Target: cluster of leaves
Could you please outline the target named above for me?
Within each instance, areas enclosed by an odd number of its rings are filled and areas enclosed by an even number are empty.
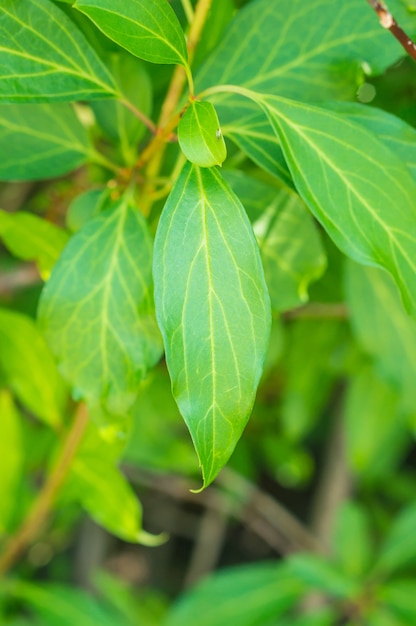
[[[194,475],[196,464],[178,418],[177,406],[189,430],[207,488],[229,460],[254,408],[254,423],[244,464],[236,453],[233,463],[244,473],[267,471],[286,484],[300,484],[309,479],[314,461],[306,441],[341,380],[346,388],[343,406],[348,461],[360,485],[371,493],[404,458],[414,426],[416,310],[416,130],[391,112],[354,102],[357,88],[398,61],[403,53],[362,0],[339,4],[329,0],[253,0],[237,10],[232,0],[214,0],[203,32],[198,31],[210,2],[168,4],[167,0],[2,0],[0,11],[0,180],[11,182],[37,182],[47,207],[15,212],[0,210],[0,238],[14,258],[35,262],[44,283],[34,321],[25,302],[13,301],[0,310],[0,447],[5,478],[0,487],[0,532],[12,535],[28,512],[33,490],[30,473],[55,463],[67,428],[85,402],[91,419],[70,465],[62,493],[63,503],[77,501],[99,523],[123,540],[153,544],[161,540],[142,530],[140,503],[118,466],[121,461]],[[353,505],[339,517],[332,560],[307,555],[218,575],[181,601],[166,617],[166,624],[191,624],[196,612],[206,626],[225,623],[231,614],[242,624],[333,624],[340,614],[378,626],[404,623],[415,616],[405,598],[414,585],[409,573],[415,549],[408,541],[415,514],[412,506],[399,517],[379,552],[368,549],[368,515]],[[20,581],[4,591],[11,597],[29,604],[45,623],[138,623],[129,602],[105,607],[67,589],[42,589]],[[296,618],[293,609],[311,588],[324,592],[329,600],[322,612]],[[64,215],[55,212],[50,199],[61,183],[41,182],[67,175],[76,191],[66,192]],[[414,15],[398,0],[390,6],[403,28],[415,30]],[[292,319],[293,310],[306,305],[318,319]],[[84,622],[67,608],[72,605],[90,617]],[[104,592],[110,599],[117,596],[108,580]],[[341,309],[340,319],[320,319]],[[396,484],[404,491],[405,477],[398,474]],[[161,360],[164,352],[171,383]]]

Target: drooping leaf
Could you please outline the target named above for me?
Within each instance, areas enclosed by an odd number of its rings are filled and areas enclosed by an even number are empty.
[[[125,106],[116,100],[93,101],[91,104],[96,120],[107,136],[119,146],[119,150],[125,163],[132,166],[136,158],[138,141],[142,138],[146,130],[145,125]],[[146,115],[150,116],[152,105],[152,84],[142,61],[128,54],[121,52],[109,55],[109,66],[113,75],[124,98]]]
[[[306,101],[319,101],[332,98],[354,98],[357,85],[363,77],[363,65],[367,72],[380,73],[405,54],[400,46],[379,23],[371,8],[360,0],[351,0],[341,5],[331,0],[318,0],[306,3],[302,0],[255,0],[239,11],[227,30],[222,42],[208,59],[198,74],[196,83],[198,92],[211,85],[234,84],[264,92]],[[391,0],[389,7],[404,28],[413,29],[414,20],[396,0]],[[223,97],[225,107],[227,97]]]
[[[9,530],[9,523],[15,507],[16,501],[16,496],[23,466],[23,449],[21,437],[21,418],[15,406],[12,398],[7,390],[1,389],[0,394],[0,453],[3,467],[2,478],[0,482],[0,535],[4,535]]]
[[[154,271],[157,316],[164,338],[167,362],[173,383],[173,393],[190,430],[203,472],[204,486],[209,485],[229,458],[246,424],[253,402],[267,347],[270,325],[269,302],[258,250],[248,219],[239,201],[215,169],[202,169],[186,164],[164,208],[156,237]]]
[[[20,102],[40,102],[82,100],[118,96],[114,81],[97,55],[72,21],[51,0],[2,0],[0,7],[0,101],[4,103]]]
[[[0,369],[7,383],[22,404],[26,407],[35,415],[46,423],[55,426],[61,424],[62,412],[66,397],[65,389],[51,354],[42,336],[31,319],[18,313],[0,309]]]
[[[96,522],[118,537],[126,541],[151,545],[159,545],[163,538],[151,535],[142,529],[142,507],[132,488],[117,466],[117,459],[120,454],[121,445],[117,438],[112,440],[106,440],[101,436],[95,425],[91,423],[88,429],[87,434],[72,464],[66,488],[71,498],[77,500]]]
[[[42,276],[46,279],[49,275],[52,268],[59,257],[69,238],[66,232],[53,224],[33,214],[23,212],[9,213],[0,209],[0,238],[9,250],[17,257],[26,260],[35,260]]]
[[[412,348],[416,343],[416,321],[407,315],[403,308],[397,288],[387,273],[376,268],[364,267],[350,262],[347,266],[346,283],[346,295],[351,314],[352,327],[360,344],[366,353],[375,359],[379,374],[397,389],[403,410],[408,414],[414,412],[416,397],[415,381],[416,371],[416,354]]]
[[[257,624],[269,624],[269,619],[279,617],[300,598],[304,590],[302,584],[278,563],[260,563],[232,568],[218,572],[200,583],[197,587],[181,597],[168,614],[163,626],[193,626],[197,614],[199,626],[218,626],[229,623],[237,623],[241,626],[253,626]]]
[[[188,160],[197,165],[203,167],[212,167],[216,165],[222,165],[227,153],[225,144],[217,114],[213,105],[208,102],[193,101],[190,105],[181,119],[178,128],[178,138],[180,147]]]
[[[87,134],[71,106],[63,103],[52,104],[0,105],[0,152],[8,157],[1,160],[0,165],[0,180],[11,181],[40,180],[65,174],[85,163],[91,150]]]
[[[399,287],[405,304],[410,311],[416,314],[416,263],[413,258],[416,238],[416,184],[410,174],[393,152],[361,126],[325,109],[301,103],[268,96],[261,98],[280,141],[298,192],[341,250],[362,264],[375,265],[386,269],[391,273]]]
[[[100,405],[109,413],[122,414],[131,406],[137,394],[139,384],[149,368],[161,357],[161,343],[153,311],[151,273],[152,244],[146,223],[130,198],[123,197],[110,208],[88,222],[71,240],[54,269],[42,295],[39,310],[39,318],[47,339],[60,364],[63,374],[74,387],[78,396],[85,398],[92,405]]]
[[[173,10],[166,0],[131,0],[127,3],[123,0],[77,0],[74,7],[88,16],[106,35],[135,56],[154,63],[179,64],[187,66],[187,52],[185,38],[179,22]]]

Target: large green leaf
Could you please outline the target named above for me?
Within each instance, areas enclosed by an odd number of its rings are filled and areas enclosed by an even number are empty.
[[[64,101],[110,97],[117,95],[114,81],[94,51],[70,19],[49,0],[2,0],[0,7],[0,102],[31,102]]]
[[[161,343],[153,311],[151,273],[152,244],[145,220],[129,198],[123,197],[110,208],[88,222],[71,240],[54,269],[41,298],[39,313],[40,321],[50,345],[57,357],[64,375],[75,388],[77,395],[86,398],[91,404],[98,404],[111,413],[121,414],[131,406],[137,394],[139,384],[146,372],[161,357]]]
[[[376,268],[364,267],[350,262],[347,267],[346,286],[347,300],[351,315],[352,326],[358,340],[365,352],[374,358],[380,374],[397,389],[403,409],[408,413],[414,412],[416,401],[415,379],[416,375],[416,354],[413,348],[416,344],[416,321],[407,315],[402,306],[397,288],[388,274]]]
[[[310,105],[269,96],[260,96],[278,135],[295,184],[301,196],[341,250],[360,263],[382,267],[390,272],[399,286],[405,303],[409,310],[416,314],[416,263],[414,259],[414,248],[416,240],[416,182],[394,153],[363,127],[328,110]]]
[[[201,69],[197,77],[198,90],[214,85],[229,83],[248,87],[256,90],[301,100],[322,100],[332,98],[353,98],[357,84],[361,79],[364,65],[367,72],[381,73],[405,53],[390,34],[381,27],[373,11],[361,0],[350,0],[341,4],[330,0],[315,0],[309,3],[302,0],[255,0],[238,12],[220,44]],[[414,18],[408,15],[398,0],[390,0],[389,7],[404,28],[415,26]]]
[[[110,38],[136,56],[145,60],[155,63],[180,64],[187,66],[187,52],[184,34],[175,13],[166,0],[121,0],[77,0],[74,7],[89,16],[99,28]]]
[[[26,260],[35,260],[41,273],[44,278],[49,277],[50,272],[59,257],[69,238],[66,232],[53,224],[35,215],[22,211],[15,213],[9,213],[0,209],[0,238],[9,250],[17,257]]]
[[[3,470],[2,479],[0,482],[0,535],[2,535],[10,529],[9,524],[15,508],[17,498],[16,496],[23,466],[23,450],[21,432],[21,418],[8,391],[3,389],[0,392],[0,452]]]
[[[253,402],[267,347],[270,324],[269,302],[257,245],[247,217],[239,201],[216,169],[202,169],[186,164],[164,208],[156,237],[154,271],[157,314],[164,338],[168,365],[173,383],[173,392],[190,431],[200,460],[205,486],[211,482],[229,458],[246,424]]]
[[[86,161],[92,150],[86,131],[69,104],[56,103],[52,104],[0,105],[0,152],[8,157],[1,160],[0,165],[0,179],[10,181],[36,180],[63,175],[80,166]]]
[[[296,577],[290,575],[286,568],[277,563],[270,562],[232,568],[218,572],[200,583],[197,587],[181,597],[168,614],[163,626],[194,626],[196,615],[199,626],[223,626],[227,624],[237,624],[241,626],[252,626],[269,623],[270,619],[283,615],[286,610],[294,605],[304,591],[303,586]]]
[[[18,313],[0,309],[0,370],[6,381],[21,403],[46,423],[56,426],[60,424],[66,398],[65,389],[51,354],[42,336],[31,319]]]

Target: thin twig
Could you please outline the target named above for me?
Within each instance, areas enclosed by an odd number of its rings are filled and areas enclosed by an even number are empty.
[[[60,489],[66,478],[73,460],[83,436],[88,420],[88,414],[85,405],[81,404],[76,411],[73,423],[63,444],[61,452],[48,478],[23,523],[14,535],[10,537],[0,558],[0,575],[4,575],[9,570],[24,551],[35,539],[44,525],[56,500]]]
[[[282,313],[282,317],[287,320],[298,319],[348,319],[349,315],[348,306],[344,303],[326,303],[312,302],[297,308]]]
[[[390,31],[410,56],[412,58],[416,61],[416,45],[400,26],[398,24],[391,13],[389,11],[385,4],[377,0],[367,0],[367,1],[377,13],[381,26]]]
[[[141,111],[134,106],[130,101],[126,100],[121,100],[120,103],[128,109],[129,109],[131,113],[141,121],[152,133],[152,134],[156,134],[157,129],[155,123],[149,118]]]

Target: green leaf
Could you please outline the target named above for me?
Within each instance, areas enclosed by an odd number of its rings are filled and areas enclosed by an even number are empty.
[[[400,397],[395,388],[390,384],[376,375],[372,368],[367,366],[358,371],[354,377],[348,389],[345,404],[345,432],[347,456],[354,471],[360,478],[365,483],[390,477],[392,472],[406,449],[408,435],[406,431],[406,425],[399,411]]]
[[[308,285],[319,278],[323,273],[326,267],[326,258],[318,231],[313,219],[298,195],[290,191],[283,189],[276,191],[275,199],[268,207],[263,217],[254,224],[254,231],[259,242],[266,279],[273,309],[277,311],[285,311],[305,303],[309,300],[308,291]]]
[[[317,0],[307,3],[303,0],[258,0],[251,2],[236,14],[221,43],[198,73],[196,83],[198,92],[212,85],[233,84],[294,99],[319,101],[332,98],[354,98],[356,87],[363,77],[363,67],[370,73],[380,73],[405,54],[392,36],[381,27],[373,11],[361,0],[350,0],[342,5],[332,0]],[[403,28],[414,29],[414,20],[404,9],[397,0],[390,0],[389,7]]]
[[[134,403],[139,384],[149,368],[157,362],[161,355],[162,347],[153,311],[151,273],[152,242],[145,221],[129,197],[123,197],[111,207],[89,222],[72,238],[55,267],[42,295],[39,310],[39,318],[47,339],[60,364],[62,372],[75,388],[77,395],[84,398],[92,405],[100,405],[109,413],[122,414]]]
[[[288,563],[290,572],[302,583],[311,588],[322,591],[333,597],[346,599],[351,598],[356,595],[360,588],[358,584],[347,576],[340,572],[331,564],[323,559],[322,557],[310,554],[298,554],[291,557]]]
[[[226,624],[237,624],[241,626],[251,626],[269,623],[269,619],[279,617],[299,599],[304,589],[297,579],[289,574],[286,568],[277,563],[269,562],[231,568],[219,572],[211,576],[202,582],[194,589],[182,596],[169,613],[163,626],[194,626],[196,615],[200,626],[222,626]]]
[[[352,327],[359,342],[365,352],[375,359],[379,374],[395,387],[400,394],[400,399],[403,410],[408,414],[414,412],[416,400],[415,378],[416,374],[416,353],[412,348],[416,343],[416,321],[407,315],[403,308],[397,288],[387,273],[375,268],[363,267],[350,262],[347,266],[346,285],[346,294],[351,316]]]
[[[332,540],[332,551],[335,557],[335,561],[343,573],[348,577],[354,579],[361,577],[366,573],[373,557],[372,543],[368,517],[363,509],[355,503],[349,502],[345,502],[338,512]]]
[[[285,188],[267,183],[244,172],[233,170],[224,170],[223,175],[241,201],[249,216],[260,247],[266,279],[273,309],[277,311],[284,311],[305,303],[308,299],[308,285],[322,275],[326,267],[326,256],[322,245],[320,236],[313,219],[298,195]]]
[[[131,0],[127,3],[123,0],[76,0],[74,7],[88,16],[104,34],[137,57],[155,63],[188,65],[186,44],[183,32],[175,13],[166,0]]]
[[[88,189],[75,198],[69,205],[66,215],[66,225],[74,233],[78,231],[91,219],[97,216],[104,209],[109,198],[109,192],[108,188],[100,188],[96,189]]]
[[[0,66],[1,70],[0,91],[0,101],[9,103],[16,102],[38,102],[84,100],[118,96],[115,83],[93,49],[69,18],[49,0],[2,0],[0,7]]]
[[[83,164],[89,157],[92,149],[86,131],[78,119],[72,107],[64,102],[51,104],[0,105],[0,152],[8,156],[0,161],[0,180],[14,181],[37,180],[60,176],[69,172]]]
[[[188,160],[201,167],[211,167],[217,165],[222,165],[227,153],[225,144],[217,114],[215,108],[211,103],[194,101],[190,105],[181,119],[178,129],[178,138],[180,147]]]
[[[47,221],[35,215],[25,212],[9,213],[0,209],[0,238],[13,255],[24,260],[35,260],[43,278],[47,279],[54,265],[58,259],[69,238],[66,232]]]
[[[385,574],[391,573],[414,564],[416,560],[416,535],[414,531],[416,524],[416,504],[412,503],[399,514],[394,521],[389,533],[381,549],[375,568],[375,572]]]
[[[116,100],[93,101],[91,104],[96,120],[107,136],[118,145],[125,164],[134,166],[137,150],[137,143],[143,136],[146,130],[145,125],[125,106]],[[108,55],[110,69],[117,82],[119,89],[125,99],[146,115],[150,116],[152,105],[152,84],[142,61],[128,54],[121,52]]]
[[[21,437],[21,418],[8,391],[4,390],[0,390],[0,453],[2,461],[2,478],[0,482],[0,535],[5,534],[9,530],[9,524],[15,508],[17,494],[23,466],[23,449]]]
[[[215,169],[202,169],[186,164],[164,208],[156,236],[154,272],[157,315],[164,339],[168,366],[173,383],[173,393],[191,433],[203,472],[204,486],[210,484],[230,456],[244,428],[251,410],[266,351],[270,328],[269,302],[258,250],[248,219],[239,201]]]
[[[411,624],[415,622],[416,618],[416,607],[414,599],[416,594],[416,584],[414,579],[401,579],[388,582],[378,590],[378,596],[383,603],[403,620],[404,623]]]
[[[46,423],[57,427],[61,422],[63,408],[66,400],[66,392],[49,349],[34,323],[30,318],[15,312],[0,309],[0,369],[6,381],[21,403],[35,415]]]
[[[342,251],[360,263],[382,267],[390,272],[399,286],[406,306],[411,312],[416,313],[416,265],[414,261],[414,247],[416,239],[416,185],[410,174],[393,152],[361,126],[322,108],[269,96],[260,99],[267,109],[271,122],[280,138],[282,147],[294,181],[300,195]]]
[[[66,488],[72,498],[76,499],[97,523],[113,534],[125,541],[149,545],[158,545],[165,539],[146,533],[142,528],[142,508],[132,488],[121,472],[116,466],[116,461],[119,454],[120,443],[117,439],[113,440],[104,440],[95,426],[91,423],[86,437],[71,467]]]

